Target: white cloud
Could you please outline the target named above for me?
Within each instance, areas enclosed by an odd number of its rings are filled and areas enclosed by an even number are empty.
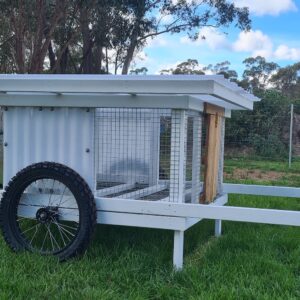
[[[199,37],[196,41],[192,41],[189,37],[185,36],[180,39],[180,42],[184,44],[189,44],[204,45],[206,44],[210,49],[215,50],[229,48],[230,44],[225,34],[224,34],[220,32],[215,28],[209,27],[205,27],[199,30]]]
[[[243,52],[248,53],[253,57],[262,56],[268,59],[287,60],[291,60],[293,61],[300,60],[300,48],[296,48],[290,47],[286,44],[282,44],[276,47],[274,45],[271,38],[260,30],[251,30],[248,32],[240,32],[238,38],[234,42],[230,42],[225,34],[220,33],[216,28],[202,28],[199,33],[199,37],[196,41],[190,40],[187,36],[181,37],[180,42],[183,44],[198,46],[202,46],[206,45],[210,50],[229,50],[235,52]],[[205,39],[201,38],[205,36]]]
[[[267,15],[271,15],[276,16],[282,13],[290,11],[297,11],[297,7],[294,1],[292,0],[232,0],[238,8],[239,7],[249,7],[250,12],[256,15],[260,16]]]
[[[253,57],[254,56],[258,56],[259,55],[268,58],[272,56],[273,46],[273,44],[270,38],[259,30],[254,31],[252,30],[248,32],[240,32],[238,39],[233,43],[232,47],[234,51],[239,52],[251,52]]]
[[[274,53],[274,57],[278,59],[287,60],[300,60],[300,49],[294,48],[289,48],[288,46],[281,44],[283,45],[278,46],[278,47]]]
[[[269,59],[286,60],[300,60],[300,48],[291,48],[284,44],[282,44],[275,48],[273,43],[269,36],[265,34],[259,30],[253,31],[252,30],[248,32],[241,32],[237,40],[232,44],[232,49],[237,52],[250,52],[253,57],[257,56],[259,55]]]
[[[168,42],[164,37],[165,36],[160,35],[158,36],[157,36],[153,38],[149,38],[147,41],[147,47],[163,47],[168,46],[169,43]]]

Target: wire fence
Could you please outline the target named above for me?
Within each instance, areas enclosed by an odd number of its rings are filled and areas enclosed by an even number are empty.
[[[253,111],[234,111],[231,118],[226,120],[225,153],[225,158],[229,159],[233,158],[249,160],[261,160],[284,161],[292,165],[294,161],[300,160],[300,105],[269,105]]]

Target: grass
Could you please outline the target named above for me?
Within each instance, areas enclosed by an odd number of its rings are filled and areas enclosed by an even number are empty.
[[[173,272],[172,261],[173,233],[169,231],[101,225],[97,227],[97,232],[91,246],[83,258],[59,264],[55,258],[43,257],[27,253],[14,254],[8,248],[0,238],[0,299],[148,299],[300,299],[300,228],[270,225],[224,222],[223,229],[224,235],[218,239],[213,237],[213,221],[202,221],[185,233],[185,266],[182,272]],[[230,199],[230,205],[235,205],[300,210],[299,199],[280,198],[233,195]],[[279,172],[285,172],[284,176],[299,176],[300,171],[283,171],[285,166],[275,163],[271,164],[253,161],[253,168],[267,171],[274,167]],[[234,161],[226,161],[226,168],[239,163]],[[284,178],[277,179],[279,184],[285,183]],[[250,167],[249,163],[244,166]]]

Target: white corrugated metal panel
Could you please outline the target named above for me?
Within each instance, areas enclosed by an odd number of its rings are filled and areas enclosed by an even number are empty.
[[[87,110],[80,108],[54,108],[56,109],[45,108],[41,109],[37,108],[13,107],[4,112],[4,186],[19,171],[30,164],[45,161],[54,161],[68,166],[80,174],[86,181],[93,191],[95,187],[94,170],[94,109]]]

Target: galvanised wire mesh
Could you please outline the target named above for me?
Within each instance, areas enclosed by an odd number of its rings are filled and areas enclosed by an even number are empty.
[[[289,151],[290,134],[291,132],[292,154],[294,159],[300,156],[300,105],[294,105],[294,110],[292,118],[292,129],[291,126],[291,104],[275,104],[262,102],[254,106],[254,111],[233,111],[231,118],[226,119],[225,152],[225,158],[232,159],[261,160],[284,161],[288,161]]]
[[[135,199],[143,200],[181,202],[194,201],[199,197],[201,185],[200,180],[201,154],[201,126],[202,118],[200,113],[190,112],[184,110],[125,108],[98,108],[96,112],[95,129],[95,167],[97,183],[97,195],[110,198]]]

